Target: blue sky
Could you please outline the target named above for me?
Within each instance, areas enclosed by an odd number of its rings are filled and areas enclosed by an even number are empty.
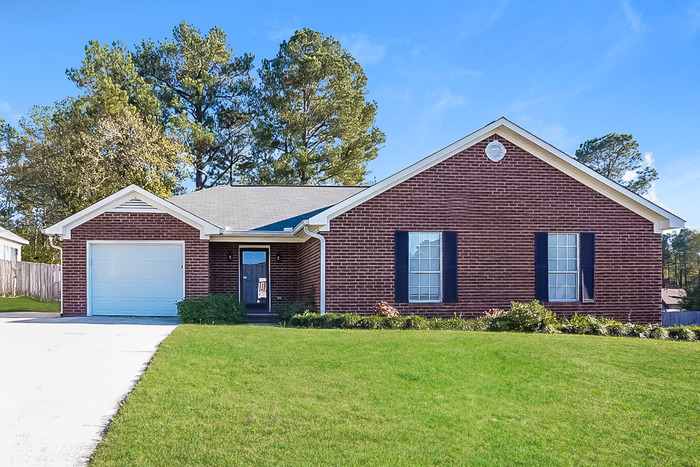
[[[0,10],[0,116],[14,124],[33,105],[47,105],[77,91],[65,76],[65,69],[80,64],[88,40],[111,42],[118,39],[130,46],[145,38],[164,39],[182,19],[205,31],[216,25],[225,30],[235,53],[250,52],[259,59],[273,57],[280,43],[299,28],[309,27],[333,36],[355,55],[368,76],[369,97],[379,103],[377,123],[388,139],[378,158],[370,164],[370,180],[383,178],[503,115],[571,155],[583,141],[612,132],[633,133],[643,153],[650,153],[660,176],[652,195],[657,202],[687,220],[687,226],[700,229],[700,93],[700,2],[614,1],[576,2],[526,1],[430,2],[291,2],[52,2],[6,2]]]

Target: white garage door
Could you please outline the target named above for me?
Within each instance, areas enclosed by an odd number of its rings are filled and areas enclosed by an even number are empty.
[[[91,243],[89,262],[89,309],[92,315],[131,316],[177,316],[176,302],[182,300],[184,293],[184,248],[182,242],[174,243]]]

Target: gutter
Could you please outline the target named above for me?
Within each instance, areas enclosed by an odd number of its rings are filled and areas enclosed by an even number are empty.
[[[326,280],[325,276],[326,264],[326,238],[319,234],[311,231],[308,229],[309,221],[305,219],[303,226],[303,230],[307,235],[320,241],[320,307],[320,314],[324,316],[326,305]]]
[[[61,308],[60,316],[63,316],[63,292],[64,288],[63,273],[63,265],[62,248],[54,244],[54,235],[49,235],[49,242],[51,247],[58,250],[60,253],[61,278],[60,300],[60,304]],[[41,233],[44,233],[43,229]]]

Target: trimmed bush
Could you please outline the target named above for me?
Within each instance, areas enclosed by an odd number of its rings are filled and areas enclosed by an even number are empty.
[[[648,327],[648,337],[654,339],[664,340],[668,339],[668,331],[664,328],[655,324]]]
[[[623,324],[613,319],[603,317],[599,318],[591,315],[580,315],[576,314],[570,319],[564,319],[560,330],[565,333],[577,334],[600,335],[605,336],[609,335],[618,336],[628,336],[629,330]]]
[[[240,324],[247,322],[247,316],[245,306],[239,302],[237,298],[229,294],[213,294],[199,298],[187,298],[177,303],[178,314],[182,323],[195,324]]]
[[[355,313],[349,314],[340,314],[340,327],[343,328],[350,329],[358,327],[358,325],[362,318],[361,316]]]
[[[700,340],[700,326],[689,326],[690,329],[695,333],[696,339],[696,340]]]
[[[276,314],[277,313],[278,322],[282,324],[287,324],[292,317],[298,314],[301,314],[305,312],[316,312],[317,310],[313,300],[309,299],[299,299],[290,302],[286,302],[278,306]]]
[[[405,329],[421,330],[422,329],[429,329],[429,324],[428,319],[422,316],[416,315],[412,315],[406,318]]]
[[[491,315],[491,323],[488,330],[499,331],[529,332],[548,333],[554,332],[560,327],[560,323],[556,320],[556,314],[548,310],[538,301],[535,300],[529,303],[511,302],[511,308],[500,313]]]
[[[615,337],[626,337],[630,335],[631,327],[619,322],[617,322],[607,326],[608,334]]]
[[[383,318],[382,327],[385,329],[404,329],[406,326],[408,318],[403,316],[388,316]]]
[[[700,340],[700,326],[681,326],[666,329],[658,325],[641,325],[629,323],[622,323],[610,318],[576,314],[560,323],[553,312],[549,311],[537,301],[527,303],[513,302],[507,311],[491,309],[482,317],[469,320],[462,319],[456,315],[450,319],[433,318],[429,319],[419,315],[401,316],[384,316],[378,315],[364,316],[353,313],[349,314],[328,313],[323,315],[308,311],[294,315],[287,324],[297,327],[357,329],[388,329],[479,331],[503,331],[552,333],[560,330],[565,333],[625,337],[629,337],[694,341]]]
[[[692,328],[688,326],[676,326],[678,327],[667,328],[669,338],[676,340],[687,341],[692,341],[697,340],[696,332]]]
[[[363,329],[383,329],[383,321],[387,318],[380,316],[376,315],[374,316],[365,316],[360,319],[357,324],[357,327]]]

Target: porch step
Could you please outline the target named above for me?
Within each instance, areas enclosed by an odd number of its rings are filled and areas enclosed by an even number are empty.
[[[248,323],[277,323],[277,315],[270,313],[254,313],[248,312],[247,315],[248,319]]]

